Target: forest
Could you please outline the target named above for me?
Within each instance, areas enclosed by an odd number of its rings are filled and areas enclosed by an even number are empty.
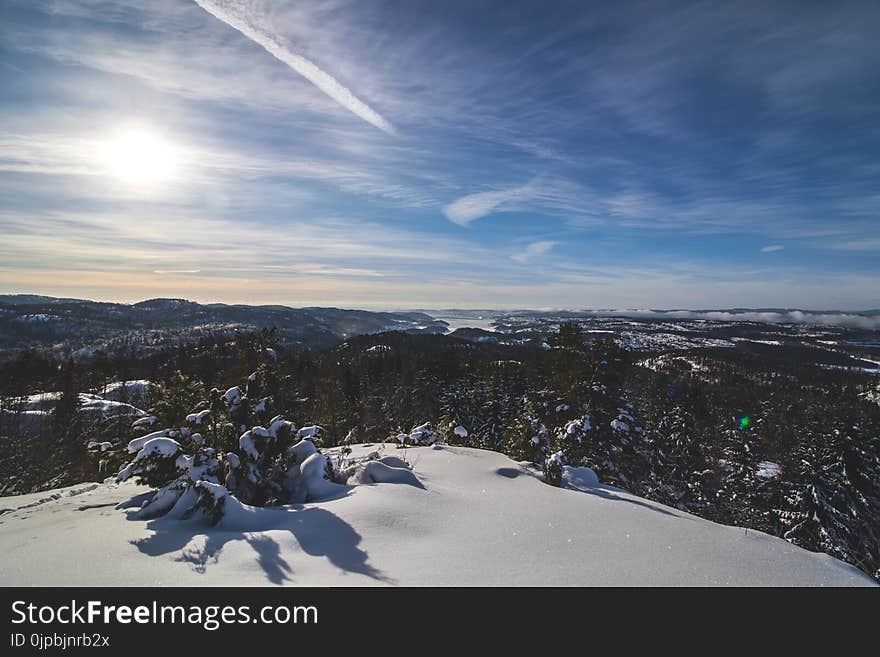
[[[6,495],[113,476],[126,462],[125,446],[134,435],[131,422],[148,413],[154,427],[186,427],[201,412],[198,429],[206,444],[231,454],[239,452],[241,432],[252,425],[268,426],[279,415],[299,427],[321,427],[314,437],[322,446],[386,442],[409,446],[408,436],[424,423],[445,443],[498,451],[542,471],[546,483],[559,485],[562,464],[592,467],[602,482],[711,520],[777,535],[809,550],[827,552],[880,579],[880,418],[874,378],[865,373],[773,360],[726,348],[651,353],[623,350],[613,339],[591,339],[577,322],[566,322],[548,336],[543,347],[471,341],[449,336],[395,332],[356,336],[332,348],[309,351],[285,349],[272,329],[218,336],[144,355],[93,355],[88,361],[61,360],[38,350],[26,350],[0,365],[0,471]],[[81,413],[83,391],[99,393],[115,381],[149,380],[149,407],[136,415],[97,416]],[[61,393],[39,432],[23,430],[20,397],[51,391]],[[230,389],[240,388],[240,398],[229,404]]]

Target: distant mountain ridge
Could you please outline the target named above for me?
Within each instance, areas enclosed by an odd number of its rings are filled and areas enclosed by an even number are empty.
[[[582,314],[615,314],[624,315],[632,313],[648,314],[692,313],[696,314],[715,313],[803,313],[813,315],[841,314],[871,316],[880,316],[880,308],[852,310],[828,309],[806,309],[794,307],[721,307],[717,308],[571,308],[533,309],[527,308],[505,309],[482,308],[478,309],[456,308],[419,308],[379,311],[355,310],[359,312],[389,313],[396,315],[426,315],[432,318],[441,315],[459,316],[463,317],[493,315],[533,314],[550,315],[563,313]],[[266,308],[311,311],[318,310],[347,310],[334,306],[290,306],[283,304],[230,304],[218,302],[202,304],[182,298],[153,298],[129,304],[119,302],[97,301],[85,299],[56,297],[36,294],[0,294],[0,304],[21,305],[73,303],[86,303],[128,306],[142,308],[157,306],[172,307],[182,305],[200,306],[208,308]]]
[[[61,298],[49,296],[33,294],[0,294],[0,303],[15,305],[28,305],[44,303],[44,304],[67,303],[77,303],[84,302],[84,300],[69,298]]]
[[[392,330],[415,332],[447,333],[447,324],[423,313],[409,312],[394,313],[332,308],[294,308],[278,305],[252,306],[247,305],[201,304],[183,299],[157,298],[130,304],[61,299],[36,295],[0,295],[0,354],[27,348],[49,349],[61,355],[85,356],[99,350],[109,353],[144,353],[175,344],[183,344],[218,335],[232,336],[235,331],[275,328],[282,346],[304,349],[319,349],[334,345],[353,335],[375,333]]]
[[[0,295],[0,359],[17,351],[30,348],[46,350],[56,356],[80,358],[101,351],[107,354],[143,355],[175,345],[190,344],[204,339],[231,338],[236,332],[275,328],[281,346],[302,350],[318,350],[336,345],[353,336],[391,331],[445,334],[471,341],[532,342],[540,347],[542,335],[565,320],[587,324],[593,334],[600,330],[619,333],[635,322],[645,334],[660,330],[680,332],[675,326],[690,321],[686,333],[705,332],[707,338],[723,340],[751,325],[759,334],[763,327],[788,325],[793,332],[815,324],[859,332],[847,336],[864,344],[865,339],[876,340],[874,333],[880,329],[880,310],[852,311],[808,311],[787,309],[668,310],[635,309],[605,310],[403,310],[386,312],[310,306],[297,308],[282,305],[204,304],[180,298],[153,298],[130,304],[59,298],[27,294]]]

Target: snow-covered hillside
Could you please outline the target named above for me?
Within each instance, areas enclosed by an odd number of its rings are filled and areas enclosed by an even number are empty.
[[[250,509],[224,517],[218,526],[209,529],[202,520],[136,520],[130,517],[138,497],[148,490],[132,483],[84,485],[31,495],[0,498],[0,585],[388,585],[874,585],[871,579],[856,568],[823,554],[812,554],[777,538],[740,528],[722,526],[599,484],[587,469],[566,469],[563,490],[542,483],[533,472],[498,453],[450,446],[394,449],[389,443],[384,453],[408,459],[422,487],[403,482],[360,485],[329,501],[277,508]],[[378,446],[355,446],[353,456],[362,456]]]

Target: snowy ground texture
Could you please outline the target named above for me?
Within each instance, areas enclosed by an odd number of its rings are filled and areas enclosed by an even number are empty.
[[[319,586],[394,585],[736,585],[871,586],[873,581],[857,569],[827,555],[810,553],[777,538],[740,528],[722,526],[600,484],[588,469],[566,469],[563,490],[543,484],[531,470],[495,452],[444,446],[397,450],[388,444],[383,454],[406,458],[423,487],[403,482],[359,485],[328,501],[270,509],[245,509],[209,529],[203,520],[136,520],[131,517],[139,497],[148,489],[132,484],[87,484],[31,495],[0,498],[0,585],[315,585]],[[378,448],[355,446],[355,457]]]

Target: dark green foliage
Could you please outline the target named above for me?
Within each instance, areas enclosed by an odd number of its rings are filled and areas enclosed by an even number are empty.
[[[209,526],[216,526],[223,517],[225,510],[225,506],[227,499],[227,495],[217,495],[212,488],[203,484],[197,484],[194,488],[198,496],[197,502],[183,514],[185,519],[199,513],[207,519]]]
[[[551,347],[567,350],[579,353],[585,351],[585,340],[582,328],[577,322],[562,322],[557,331],[548,336],[547,341]]]
[[[504,430],[505,441],[503,451],[513,459],[519,461],[529,461],[536,464],[543,464],[548,455],[549,449],[549,430],[539,421],[533,402],[527,399],[522,402],[522,408],[517,411]]]
[[[205,398],[205,391],[204,384],[194,376],[183,374],[180,370],[176,370],[164,381],[154,385],[150,392],[151,397],[155,402],[152,411],[159,419],[160,424],[167,426],[179,426],[183,424],[187,415]]]

